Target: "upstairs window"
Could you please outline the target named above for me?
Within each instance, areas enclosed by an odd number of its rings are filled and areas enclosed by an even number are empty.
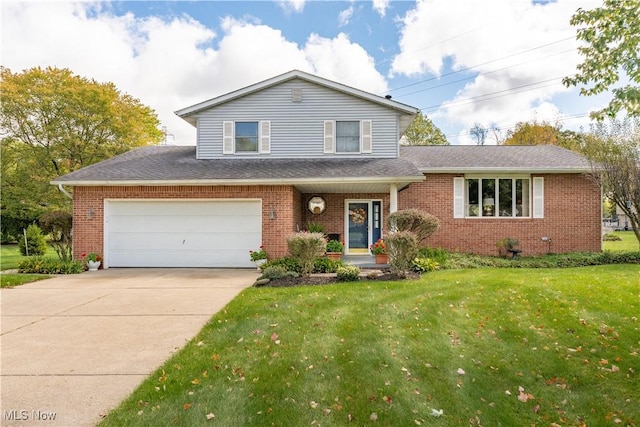
[[[259,138],[258,131],[258,122],[235,122],[235,153],[258,153],[258,142]]]
[[[360,152],[360,121],[336,121],[336,153],[356,153]]]

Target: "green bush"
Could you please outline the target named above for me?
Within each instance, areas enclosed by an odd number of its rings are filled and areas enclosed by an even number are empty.
[[[39,221],[43,231],[51,236],[52,240],[51,244],[61,261],[68,261],[72,260],[72,227],[73,219],[70,213],[62,211],[50,211],[42,215]]]
[[[440,266],[438,262],[434,260],[429,258],[425,258],[417,257],[412,261],[413,270],[420,273],[430,272],[439,269]]]
[[[622,239],[622,238],[612,233],[606,233],[608,234],[604,234],[602,240],[605,241],[621,241]]]
[[[19,249],[21,254],[27,256],[38,256],[46,254],[47,244],[41,229],[36,224],[30,224],[26,230],[26,238],[27,242],[25,244],[25,236],[23,235],[19,242]]]
[[[269,266],[271,267],[264,268],[262,274],[258,279],[268,279],[272,280],[279,279],[285,277],[298,277],[298,273],[294,271],[288,271],[285,267],[281,266]]]
[[[449,253],[446,249],[438,248],[424,247],[419,250],[418,254],[418,258],[429,258],[437,262],[438,264],[443,265],[446,263],[449,258]]]
[[[389,264],[391,271],[401,277],[405,277],[408,270],[410,270],[412,266],[412,262],[416,257],[418,253],[418,244],[417,239],[414,233],[410,231],[398,231],[388,235],[385,240],[387,251],[389,258]]]
[[[359,277],[360,272],[360,268],[354,265],[346,265],[337,268],[336,273],[338,281],[357,281]]]
[[[299,273],[301,272],[301,268],[299,263],[294,259],[290,257],[281,257],[283,258],[278,258],[270,260],[263,264],[261,268],[263,271],[270,267],[277,266],[285,268],[286,271],[290,271],[294,272]]]
[[[316,258],[314,262],[313,273],[335,273],[338,268],[345,264],[340,260],[334,260],[324,257],[319,257],[321,258]]]
[[[325,252],[327,241],[323,233],[319,233],[300,232],[290,235],[287,239],[287,245],[289,253],[298,263],[301,268],[301,273],[304,277],[310,275],[313,270],[315,259],[323,255]]]
[[[406,209],[397,211],[389,215],[387,219],[387,223],[390,230],[397,231],[407,231],[414,234],[418,245],[421,243],[439,228],[439,221],[437,217],[417,209]]]
[[[51,274],[77,274],[83,272],[84,268],[83,264],[78,261],[64,261],[41,257],[42,256],[35,256],[33,257],[29,257],[23,260],[19,263],[18,268],[20,273]]]

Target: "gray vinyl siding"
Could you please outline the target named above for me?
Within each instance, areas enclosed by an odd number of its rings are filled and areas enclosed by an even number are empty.
[[[226,103],[201,112],[197,116],[198,129],[197,134],[198,147],[197,154],[199,159],[226,158],[234,156],[245,158],[257,157],[262,158],[298,158],[335,156],[340,158],[351,157],[379,157],[394,158],[398,156],[398,128],[399,112],[381,105],[299,79],[294,79]],[[271,122],[271,153],[265,154],[222,155],[222,121],[259,121],[266,120]],[[323,148],[325,120],[372,120],[372,154],[324,154]],[[292,102],[292,88],[302,88],[302,101],[298,103]]]

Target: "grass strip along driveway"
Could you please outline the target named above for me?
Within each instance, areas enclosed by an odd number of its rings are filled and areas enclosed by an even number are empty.
[[[574,426],[639,425],[640,414],[640,270],[636,264],[560,269],[485,269],[433,272],[414,282],[366,282],[292,288],[249,288],[216,315],[183,350],[170,359],[102,422],[104,426],[141,425],[265,425],[288,426],[315,425],[467,425]]]

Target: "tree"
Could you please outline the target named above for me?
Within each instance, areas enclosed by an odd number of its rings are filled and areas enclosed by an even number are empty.
[[[640,116],[640,30],[640,2],[636,0],[603,0],[603,6],[590,10],[578,9],[571,19],[571,25],[578,26],[576,39],[586,42],[586,45],[577,48],[584,58],[582,63],[577,66],[578,74],[562,79],[566,87],[581,85],[580,94],[589,96],[612,90],[613,97],[606,108],[591,114],[596,118],[601,119],[605,116],[614,117],[623,108],[631,118]],[[632,83],[619,87],[612,87],[619,81],[622,70]]]
[[[475,123],[473,127],[469,131],[471,135],[475,137],[477,145],[484,145],[488,133],[488,129],[484,128],[481,124],[477,123]]]
[[[519,122],[517,123],[514,131],[509,131],[508,136],[503,145],[557,145],[558,140],[556,135],[557,129],[545,122],[541,123],[535,122]]]
[[[614,121],[608,127],[601,123],[595,126],[589,136],[584,152],[592,162],[594,170],[592,177],[601,185],[608,198],[614,201],[619,208],[627,215],[638,241],[640,242],[640,119],[632,123],[628,120],[626,122]]]
[[[32,222],[45,211],[59,209],[70,210],[69,201],[48,183],[51,179],[127,151],[134,147],[157,143],[162,137],[157,116],[151,109],[129,95],[121,93],[112,83],[101,83],[75,75],[69,69],[47,68],[32,68],[19,73],[12,73],[10,69],[2,67],[0,85],[2,100],[0,107],[0,124],[2,167],[1,183],[3,192],[1,209],[3,220],[3,235],[5,219],[16,222]]]
[[[432,121],[421,112],[419,112],[405,132],[404,135],[406,139],[405,145],[449,145],[445,135],[439,128],[434,125]]]

